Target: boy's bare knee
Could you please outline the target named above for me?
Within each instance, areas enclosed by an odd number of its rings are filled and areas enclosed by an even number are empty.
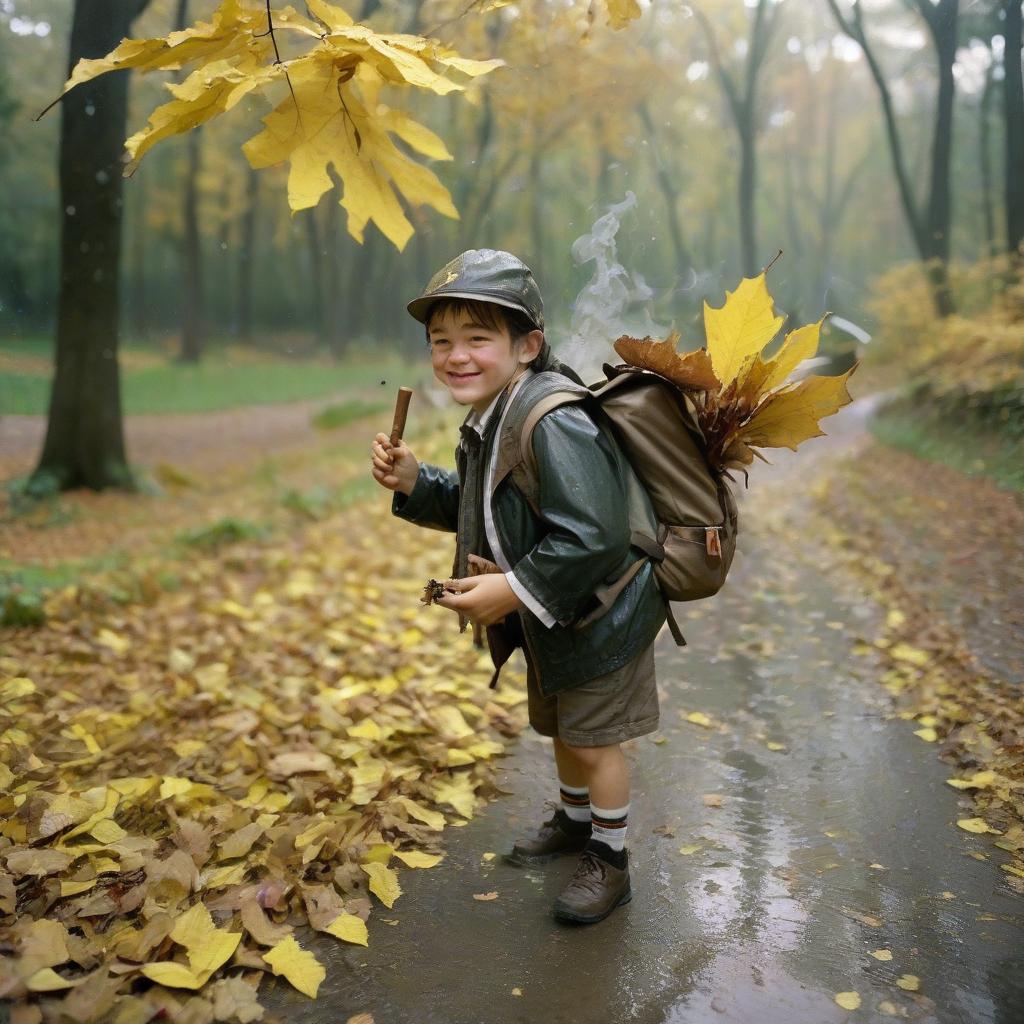
[[[573,746],[560,739],[560,743],[579,764],[589,768],[595,766],[619,748],[618,744],[599,746]]]

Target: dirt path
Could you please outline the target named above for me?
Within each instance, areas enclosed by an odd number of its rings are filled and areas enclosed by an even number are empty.
[[[604,1021],[662,1024],[882,1021],[897,1019],[955,1024],[1017,1024],[1024,1001],[1024,908],[996,864],[1004,857],[988,837],[962,832],[954,821],[970,814],[968,797],[944,784],[953,771],[893,713],[872,661],[851,655],[854,644],[877,634],[885,615],[806,528],[808,505],[827,464],[867,443],[860,423],[864,409],[855,407],[833,422],[832,435],[758,473],[743,499],[744,533],[731,580],[716,599],[678,610],[690,646],[678,651],[665,635],[658,644],[661,731],[626,745],[633,778],[629,839],[634,900],[599,925],[575,929],[554,922],[549,907],[573,871],[572,857],[535,870],[516,869],[488,856],[507,849],[516,835],[534,829],[557,793],[550,744],[528,730],[498,776],[502,796],[449,842],[446,862],[434,871],[413,873],[388,926],[372,929],[369,950],[307,939],[327,968],[327,980],[314,1003],[274,979],[260,991],[272,1019],[292,1024],[340,1020],[369,1011],[377,1021],[449,1024]],[[839,992],[857,992],[862,1006],[851,1014],[833,1001]],[[710,729],[683,719],[692,710],[711,716]],[[482,903],[472,895],[493,891],[499,897]],[[704,803],[710,793],[721,797],[720,808]]]
[[[235,409],[199,414],[138,415],[125,417],[125,440],[129,462],[146,466],[166,462],[192,473],[208,474],[249,461],[256,455],[307,447],[319,440],[321,435],[311,423],[316,411],[337,401],[344,396],[336,395],[310,401]],[[0,419],[0,481],[31,472],[45,439],[46,418],[38,416],[5,416]]]

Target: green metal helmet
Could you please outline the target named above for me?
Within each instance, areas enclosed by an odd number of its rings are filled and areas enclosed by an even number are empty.
[[[407,309],[416,320],[426,324],[431,306],[441,298],[458,298],[489,302],[523,312],[539,330],[544,328],[543,303],[539,289],[529,267],[514,255],[505,251],[489,249],[473,249],[464,252],[448,263],[432,277],[421,295],[407,304]]]

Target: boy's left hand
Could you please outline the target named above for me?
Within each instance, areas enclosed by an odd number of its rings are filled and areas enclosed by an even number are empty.
[[[503,573],[486,573],[474,577],[445,581],[446,591],[453,590],[457,593],[446,592],[442,598],[436,599],[433,603],[460,613],[471,621],[484,626],[492,625],[504,619],[506,615],[524,606],[509,584]]]

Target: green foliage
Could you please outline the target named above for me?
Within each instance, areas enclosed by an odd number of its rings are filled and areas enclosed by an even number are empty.
[[[208,550],[217,550],[224,546],[246,540],[261,539],[267,535],[268,530],[265,525],[234,517],[226,517],[207,526],[179,533],[175,538],[175,542],[183,546]]]

